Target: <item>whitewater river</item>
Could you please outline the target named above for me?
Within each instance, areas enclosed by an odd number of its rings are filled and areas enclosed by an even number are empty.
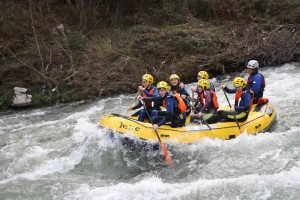
[[[224,141],[205,138],[197,143],[189,145],[175,145],[169,148],[174,164],[172,168],[166,167],[161,151],[146,151],[122,147],[119,141],[113,140],[105,134],[106,130],[98,127],[99,120],[104,116],[110,113],[126,114],[126,108],[131,105],[135,94],[125,95],[108,98],[92,103],[79,102],[71,104],[26,111],[0,116],[0,199],[66,199],[70,200],[77,199],[119,199],[126,200],[141,199],[145,200],[150,199],[247,199],[300,199],[300,77],[300,63],[291,63],[280,66],[264,68],[260,70],[265,76],[267,85],[265,95],[277,110],[277,121],[270,132],[251,136],[244,134],[235,139]],[[219,84],[225,84],[231,87],[230,77],[237,74],[232,74],[222,80],[214,80],[216,85],[218,98],[221,105],[227,105],[223,92],[219,90]],[[230,100],[234,98],[233,94],[229,96]],[[245,72],[241,76],[248,77]],[[195,83],[187,87],[195,87]]]

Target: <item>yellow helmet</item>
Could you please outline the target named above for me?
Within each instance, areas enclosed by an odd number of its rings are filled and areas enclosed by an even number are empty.
[[[169,77],[169,81],[171,81],[173,79],[178,79],[179,82],[180,80],[180,79],[178,75],[177,74],[173,74]]]
[[[157,89],[163,88],[166,89],[167,92],[169,92],[169,87],[168,83],[167,83],[164,81],[160,81],[157,85]]]
[[[146,80],[151,86],[154,81],[154,79],[152,75],[148,74],[144,74],[142,77],[142,79]]]
[[[209,78],[209,76],[207,72],[205,71],[201,71],[198,73],[198,77],[202,77],[200,78],[205,79],[208,80]]]
[[[204,79],[200,79],[198,82],[198,86],[201,87],[202,90],[209,89],[210,88],[210,84],[208,80]]]
[[[235,87],[239,87],[240,85],[243,89],[244,88],[246,87],[246,83],[244,79],[241,77],[236,77],[233,81],[233,86]]]

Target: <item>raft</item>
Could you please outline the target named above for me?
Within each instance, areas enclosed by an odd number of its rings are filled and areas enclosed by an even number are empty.
[[[162,142],[168,143],[177,143],[181,144],[197,142],[203,138],[208,137],[214,139],[222,139],[226,140],[235,138],[244,133],[255,135],[255,134],[268,131],[274,123],[276,119],[276,110],[272,105],[266,104],[258,106],[254,104],[249,112],[248,118],[244,121],[234,121],[223,121],[212,124],[201,123],[203,124],[189,123],[189,116],[187,119],[187,124],[183,127],[173,128],[169,125],[162,125],[157,131]],[[138,121],[136,117],[117,114],[110,114],[100,119],[100,126],[108,130],[114,134],[118,134],[133,139],[138,139],[149,142],[159,142],[156,134],[152,127],[152,123],[142,122]],[[222,107],[221,110],[228,110],[229,108]]]

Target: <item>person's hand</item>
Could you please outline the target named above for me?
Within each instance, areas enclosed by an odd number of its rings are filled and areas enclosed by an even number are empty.
[[[156,124],[153,124],[153,128],[156,132],[159,127],[157,124]]]
[[[143,100],[143,97],[142,96],[138,96],[137,99],[139,101]]]
[[[144,88],[142,86],[138,86],[138,90],[141,91],[143,91]]]
[[[233,105],[230,109],[231,112],[235,112],[235,109]]]
[[[183,99],[187,98],[186,97],[186,95],[181,95],[180,97]]]
[[[201,113],[200,111],[197,115],[199,115],[197,116],[201,118],[203,115],[202,111]]]
[[[130,107],[126,110],[128,111],[132,111],[132,107]]]
[[[224,85],[220,85],[220,88],[223,89],[227,86]]]
[[[185,87],[184,83],[182,82],[180,82],[179,86],[181,89]]]

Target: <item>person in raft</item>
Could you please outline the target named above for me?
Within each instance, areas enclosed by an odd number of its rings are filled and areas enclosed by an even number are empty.
[[[209,76],[207,72],[205,71],[200,71],[197,76],[197,77],[198,82],[199,80],[204,79],[208,80],[209,78]],[[208,89],[215,91],[215,87],[213,83],[210,83],[210,88]],[[194,92],[199,93],[198,89],[197,88],[195,89],[193,88],[191,89],[193,94]]]
[[[233,81],[233,85],[236,89],[230,89],[223,85],[220,86],[225,92],[230,93],[235,93],[235,103],[230,109],[230,111],[225,111],[219,110],[218,112],[222,119],[231,120],[235,120],[235,118],[238,120],[245,120],[247,117],[252,105],[254,97],[254,93],[246,88],[246,84],[245,80],[241,77],[236,77]]]
[[[158,91],[159,93],[159,97],[139,97],[139,100],[142,100],[146,102],[152,101],[157,102],[162,102],[164,108],[165,106],[166,110],[167,111],[161,111],[157,112],[157,115],[151,118],[151,122],[153,123],[153,129],[156,130],[161,126],[169,122],[171,123],[171,127],[173,128],[177,127],[181,127],[185,125],[186,115],[186,108],[185,104],[178,94],[174,94],[174,93],[170,91],[168,83],[162,81],[157,84]]]
[[[259,98],[262,98],[260,101],[266,101],[266,99],[263,99],[263,94],[265,86],[266,85],[264,76],[262,74],[258,73],[259,64],[258,61],[254,60],[250,60],[247,65],[247,72],[249,75],[247,82],[247,88],[251,90],[254,94],[254,98],[253,102],[254,104],[258,103]],[[264,102],[260,102],[260,104],[262,103],[266,103]]]
[[[183,82],[180,82],[180,79],[178,75],[176,74],[172,74],[171,76],[170,74],[169,80],[171,88],[170,87],[171,92],[178,94],[183,100],[184,101],[187,108],[186,112],[186,116],[189,116],[191,112],[191,107],[190,103],[188,99],[190,95],[188,93],[184,86]]]
[[[141,95],[144,97],[155,97],[159,96],[157,89],[153,84],[154,80],[153,76],[149,74],[144,74],[142,77],[142,86],[138,86],[138,90],[141,91]],[[160,104],[155,103],[153,105],[152,102],[146,102],[145,105],[150,116],[150,117],[155,116],[158,111],[160,110]],[[148,118],[147,114],[145,110],[146,109],[141,109],[139,113],[138,120],[139,121],[144,122],[145,118]],[[129,111],[137,109],[141,107],[142,107],[142,103],[140,101],[133,107],[129,107],[128,110]]]
[[[199,79],[198,84],[197,90],[199,91],[198,96],[197,98],[191,98],[191,100],[200,102],[197,105],[195,109],[195,114],[192,115],[190,121],[195,123],[199,121],[204,120],[208,123],[215,123],[219,120],[217,111],[219,107],[216,94],[213,90],[210,90],[210,84],[208,80],[204,79]]]

